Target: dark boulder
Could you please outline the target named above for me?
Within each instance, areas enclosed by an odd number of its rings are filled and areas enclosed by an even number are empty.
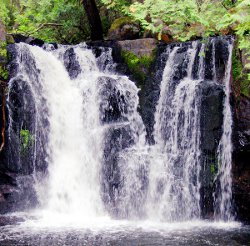
[[[71,79],[75,79],[79,74],[81,70],[80,67],[80,66],[77,60],[76,55],[73,48],[68,48],[64,54],[64,64],[69,74]]]
[[[13,40],[14,38],[15,43],[19,43],[21,42],[26,43],[31,45],[35,45],[40,47],[44,45],[46,43],[42,40],[37,38],[32,37],[28,37],[21,34],[12,34]]]

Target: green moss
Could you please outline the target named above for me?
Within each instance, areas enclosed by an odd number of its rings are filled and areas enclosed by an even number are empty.
[[[110,32],[111,31],[115,30],[121,27],[126,24],[134,23],[134,21],[129,17],[123,17],[116,19],[112,24],[110,28]]]
[[[238,80],[241,76],[242,70],[242,68],[243,70],[242,65],[239,58],[237,56],[236,51],[234,51],[232,57],[232,71],[234,80]]]
[[[249,91],[250,89],[250,80],[244,79],[246,80],[241,81],[240,85],[241,93],[242,94],[248,97],[250,97]]]
[[[7,80],[8,76],[8,72],[6,68],[7,56],[7,48],[6,50],[7,45],[6,41],[0,41],[0,62],[1,60],[0,65],[0,78],[4,79],[2,80]]]
[[[7,80],[9,75],[8,71],[4,65],[0,65],[0,78],[4,78],[2,79]]]
[[[247,74],[244,70],[243,66],[237,53],[236,49],[235,49],[232,55],[232,71],[234,82],[239,89],[241,94],[242,94],[245,96],[250,97],[250,79]]]
[[[121,52],[123,58],[129,69],[133,75],[135,79],[141,87],[142,87],[145,81],[148,71],[152,64],[155,58],[155,52],[150,56],[147,55],[139,57],[133,53],[128,51],[123,50],[122,53]]]
[[[7,48],[6,50],[7,45],[6,41],[0,41],[0,56],[4,58],[7,58]]]
[[[21,129],[20,133],[21,147],[21,151],[22,153],[26,153],[29,148],[29,147],[33,142],[33,137],[29,130],[23,129]]]
[[[210,164],[210,170],[211,174],[215,175],[215,164]]]
[[[6,40],[7,44],[14,44],[15,42],[15,41],[12,35],[6,35]]]

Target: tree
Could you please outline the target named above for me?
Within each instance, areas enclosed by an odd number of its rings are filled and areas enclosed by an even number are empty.
[[[95,0],[19,0],[1,0],[0,16],[8,30],[9,33],[14,32],[14,33],[18,32],[26,36],[34,36],[48,42],[69,43],[78,43],[88,39],[90,36],[92,40],[103,40],[103,35],[102,26]]]
[[[81,2],[83,5],[87,16],[91,34],[91,40],[95,41],[96,40],[103,40],[103,32],[102,25],[100,17],[99,12],[96,5],[95,0],[81,0]]]

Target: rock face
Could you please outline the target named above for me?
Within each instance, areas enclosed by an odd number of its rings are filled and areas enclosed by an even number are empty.
[[[246,97],[242,96],[242,97],[235,106],[235,114],[234,137],[234,141],[233,164],[233,185],[234,183],[233,191],[234,199],[237,212],[237,218],[241,220],[250,223],[250,160],[250,99]]]
[[[202,155],[201,161],[203,164],[203,169],[201,177],[201,184],[202,182],[201,193],[202,216],[208,219],[211,215],[213,210],[213,192],[215,188],[214,185],[214,179],[218,168],[216,155],[218,144],[222,135],[223,115],[223,105],[224,93],[222,85],[209,81],[204,81],[201,85],[201,91],[202,95],[201,104],[201,145],[200,143]]]
[[[135,55],[140,57],[145,56],[151,56],[154,50],[156,49],[157,45],[157,40],[156,40],[152,38],[147,38],[143,39],[129,40],[119,41],[117,42],[120,47],[123,51],[126,51],[134,53]]]

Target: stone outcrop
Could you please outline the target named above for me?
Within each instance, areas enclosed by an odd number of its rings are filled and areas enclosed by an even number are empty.
[[[120,47],[122,50],[134,53],[135,55],[140,57],[145,56],[152,56],[155,49],[156,49],[157,45],[157,40],[152,38],[147,38],[143,39],[129,40],[119,41],[117,42]]]

